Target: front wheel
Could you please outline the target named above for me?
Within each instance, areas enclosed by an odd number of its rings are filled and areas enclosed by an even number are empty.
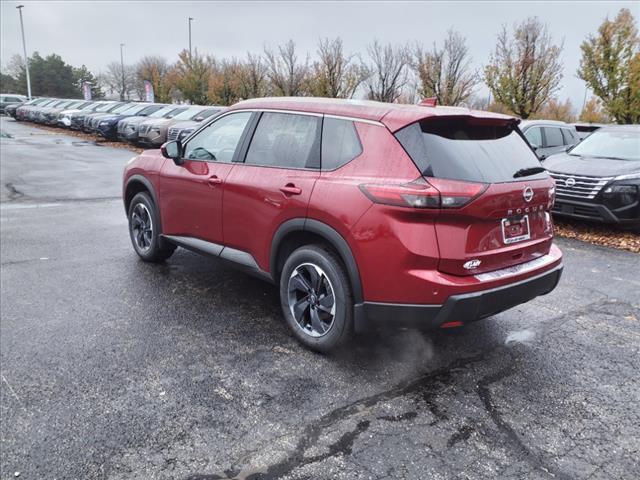
[[[142,192],[135,195],[130,204],[128,214],[130,238],[135,251],[144,261],[151,262],[162,262],[171,256],[177,247],[161,238],[159,215],[155,205],[147,193]]]
[[[350,282],[340,259],[332,250],[320,245],[308,245],[295,250],[286,261],[280,278],[280,296],[283,313],[288,324],[299,341],[309,348],[321,352],[327,352],[346,342],[353,334],[353,299]]]

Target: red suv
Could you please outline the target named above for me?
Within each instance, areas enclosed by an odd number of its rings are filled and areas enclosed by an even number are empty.
[[[173,141],[130,160],[124,172],[123,194],[133,248],[144,261],[158,262],[167,259],[178,246],[226,260],[279,286],[283,315],[297,338],[310,348],[326,352],[370,324],[425,328],[457,326],[489,316],[554,290],[562,271],[562,253],[553,243],[553,225],[550,213],[554,200],[554,182],[542,167],[512,117],[460,108],[398,105],[377,102],[307,98],[276,98],[242,101],[189,135],[183,142]]]

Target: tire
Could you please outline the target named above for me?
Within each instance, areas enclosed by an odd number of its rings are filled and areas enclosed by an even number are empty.
[[[353,297],[351,285],[342,262],[333,251],[321,245],[307,245],[299,248],[292,253],[285,262],[280,279],[280,296],[283,313],[287,323],[298,340],[307,347],[318,352],[328,352],[347,342],[353,336]],[[331,305],[331,292],[333,296],[333,302]]]
[[[177,247],[161,237],[159,213],[154,203],[146,192],[140,192],[133,197],[129,206],[128,215],[128,222],[130,238],[134,249],[140,258],[145,261],[158,263],[164,261],[172,255]]]

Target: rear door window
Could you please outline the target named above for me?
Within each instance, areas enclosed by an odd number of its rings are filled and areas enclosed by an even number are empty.
[[[307,115],[283,113],[274,113],[268,112],[262,114],[252,139],[246,155],[245,163],[249,164],[285,168],[319,168],[320,136],[321,121],[320,117]]]
[[[355,126],[352,121],[325,117],[323,122],[321,162],[323,170],[334,170],[346,164],[361,154],[363,150]]]
[[[426,120],[412,124],[398,131],[395,135],[418,168],[423,176],[474,182],[495,183],[515,181],[522,181],[513,177],[518,170],[541,166],[539,161],[517,129],[516,125],[494,124],[483,123],[469,117],[453,117],[434,120]],[[546,172],[525,177],[530,180],[548,177]]]
[[[525,136],[529,142],[533,147],[542,147],[543,143],[542,138],[542,133],[540,127],[532,127],[526,131]]]
[[[561,129],[556,127],[544,127],[544,130],[546,142],[546,147],[556,147],[564,145],[564,140],[562,136]]]

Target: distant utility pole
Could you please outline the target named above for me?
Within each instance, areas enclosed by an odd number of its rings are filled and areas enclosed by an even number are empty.
[[[20,21],[22,37],[23,49],[25,65],[27,86],[28,98],[31,99],[31,88],[29,66],[26,45],[24,30],[22,13],[22,9],[25,5],[19,5],[16,7],[19,11]]]
[[[123,48],[125,44],[121,43],[120,45],[121,67],[122,84],[121,97],[121,101],[125,101],[125,94],[126,90],[125,81],[124,64],[123,59]]]
[[[189,52],[190,58],[192,55],[192,36],[191,32],[192,32],[191,26],[191,22],[195,19],[193,17],[189,17],[188,19],[189,33]]]

